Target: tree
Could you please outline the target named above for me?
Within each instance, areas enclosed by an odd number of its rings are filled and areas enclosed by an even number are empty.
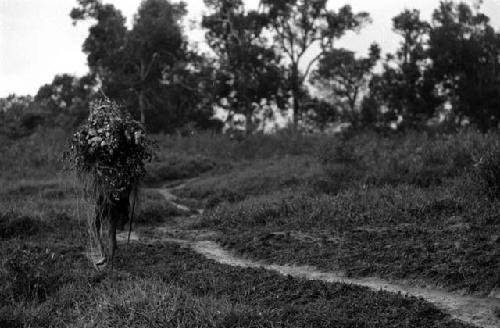
[[[120,99],[128,104],[130,108],[138,108],[141,122],[146,124],[146,112],[151,111],[156,108],[164,108],[165,90],[168,86],[162,83],[164,76],[174,69],[179,62],[185,63],[186,45],[179,22],[186,12],[184,3],[173,4],[165,0],[146,0],[142,2],[134,21],[133,29],[129,30],[125,27],[125,20],[121,13],[111,5],[102,3],[97,0],[78,0],[79,6],[71,11],[71,16],[75,22],[86,19],[93,19],[97,22],[89,29],[89,35],[83,44],[83,51],[87,54],[88,66],[102,83],[102,88],[109,97]]]
[[[182,60],[185,52],[185,42],[178,22],[186,13],[184,2],[177,5],[172,4],[164,0],[147,0],[142,2],[135,19],[134,25],[126,40],[125,51],[128,56],[124,69],[131,89],[137,94],[141,121],[144,125],[146,120],[145,113],[147,107],[151,108],[154,103],[155,94],[162,78],[162,73],[171,69],[178,61]]]
[[[347,112],[353,123],[357,123],[357,106],[361,97],[363,96],[362,91],[367,88],[372,70],[380,58],[380,49],[377,44],[373,44],[370,48],[368,58],[356,58],[354,52],[344,49],[333,49],[326,53],[320,61],[318,69],[313,72],[312,77],[313,82],[332,92],[335,99],[347,104],[348,110]]]
[[[177,62],[177,64],[163,72],[163,76],[161,81],[162,89],[161,98],[157,103],[157,109],[158,115],[155,115],[155,120],[154,125],[157,126],[156,130],[173,131],[183,133],[194,128],[199,129],[204,129],[217,130],[221,128],[220,122],[212,118],[213,114],[213,105],[217,86],[214,82],[217,63],[214,59],[190,50],[182,61]],[[163,112],[163,116],[158,114]]]
[[[425,43],[431,26],[426,22],[421,20],[419,10],[407,10],[393,18],[393,30],[402,37],[401,47],[397,51],[395,55],[388,55],[384,64],[383,73],[373,79],[370,88],[374,99],[379,98],[392,116],[402,116],[404,123],[419,124],[432,116],[439,102],[436,97],[434,81],[427,74],[428,56]]]
[[[443,96],[443,101],[449,101],[452,106],[453,113],[461,121],[466,118],[484,130],[496,126],[500,123],[500,35],[494,31],[487,16],[464,3],[456,4],[449,1],[443,1],[433,15],[429,44],[429,56],[432,62],[430,74],[436,81]]]
[[[341,38],[347,31],[359,29],[369,18],[368,13],[353,13],[350,6],[341,7],[337,12],[326,8],[327,0],[262,0],[262,4],[269,17],[269,26],[273,30],[276,43],[284,53],[288,62],[288,78],[293,98],[294,120],[296,126],[301,114],[301,102],[304,92],[303,88],[305,80],[308,76],[311,69],[316,63],[328,50],[332,49],[334,40]],[[308,52],[315,47],[319,47],[318,53],[314,57],[307,56]],[[301,73],[300,68],[303,64],[305,68]]]
[[[328,126],[328,124],[335,123],[339,118],[341,112],[338,108],[337,104],[333,104],[323,99],[313,98],[307,94],[303,100],[303,112],[302,117],[303,125],[306,129],[306,131],[325,130]]]
[[[424,37],[429,33],[430,25],[426,22],[421,20],[419,10],[411,10],[407,9],[393,19],[393,28],[396,33],[400,35],[403,39],[401,47],[397,52],[397,58],[401,61],[402,65],[414,65],[425,58],[426,56],[424,48]]]
[[[211,9],[212,13],[203,17],[202,26],[207,29],[206,40],[217,56],[217,67],[214,84],[216,85],[216,99],[228,99],[230,114],[239,113],[244,114],[246,118],[246,131],[251,133],[253,126],[253,118],[255,110],[255,104],[259,103],[261,99],[275,97],[282,93],[283,83],[283,75],[279,63],[279,58],[272,47],[267,47],[267,40],[262,33],[267,23],[267,15],[254,11],[247,11],[242,1],[238,0],[205,0],[206,5]]]
[[[35,128],[43,123],[43,115],[39,112],[37,107],[33,100],[33,96],[20,96],[12,94],[5,98],[0,98],[0,135],[4,135],[13,139],[22,137],[32,132],[34,128]]]
[[[120,85],[119,81],[121,80],[117,73],[121,68],[125,59],[123,52],[126,40],[127,33],[127,29],[125,25],[125,17],[113,5],[107,4],[103,4],[98,0],[78,0],[79,6],[73,9],[70,14],[74,24],[81,20],[91,19],[96,21],[89,29],[89,34],[83,44],[82,48],[83,52],[87,54],[87,62],[91,72],[95,74],[97,79],[99,79],[103,85],[103,89],[107,92],[113,93],[113,83]]]
[[[46,84],[40,87],[34,100],[41,109],[49,116],[49,120],[51,124],[57,125],[62,127],[75,126],[81,123],[85,118],[88,113],[88,105],[95,93],[95,86],[96,82],[93,76],[89,75],[79,78],[73,76],[68,74],[64,74],[55,76],[51,84]]]
[[[5,134],[13,137],[17,137],[29,134],[36,128],[40,126],[52,127],[56,126],[64,129],[74,127],[84,119],[88,113],[88,105],[95,92],[95,79],[89,75],[78,78],[68,74],[56,75],[51,83],[42,85],[35,96],[21,96],[11,95],[6,98],[0,99],[0,111],[1,119],[0,134]]]

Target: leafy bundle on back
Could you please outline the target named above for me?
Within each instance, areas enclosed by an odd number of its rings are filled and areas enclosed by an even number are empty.
[[[90,105],[90,112],[87,122],[78,128],[71,140],[69,150],[65,152],[64,157],[76,172],[83,186],[85,198],[89,201],[96,211],[89,211],[88,223],[92,246],[97,246],[97,255],[93,249],[92,258],[95,264],[104,264],[113,258],[116,245],[116,228],[131,219],[130,205],[135,203],[138,183],[145,174],[145,162],[152,159],[154,147],[152,142],[146,138],[144,128],[139,122],[134,120],[131,115],[116,103],[108,99],[94,101]],[[105,239],[102,235],[102,229],[108,230]],[[132,194],[133,202],[129,201]]]
[[[80,176],[91,175],[93,187],[89,192],[96,192],[103,191],[117,200],[122,192],[137,184],[140,178],[145,175],[145,162],[150,161],[153,155],[153,143],[146,138],[143,126],[138,122],[132,119],[131,115],[114,102],[106,99],[93,102],[90,106],[90,112],[88,120],[74,133],[69,150],[66,154],[66,158],[70,161]]]

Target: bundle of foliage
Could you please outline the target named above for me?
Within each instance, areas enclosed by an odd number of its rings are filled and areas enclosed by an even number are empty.
[[[92,186],[109,195],[117,201],[123,192],[136,185],[139,179],[145,175],[145,162],[151,160],[153,155],[153,143],[146,138],[144,128],[142,124],[132,119],[129,113],[117,104],[108,99],[94,101],[90,105],[90,112],[87,122],[81,126],[73,136],[69,150],[65,154],[66,158],[80,175],[89,175],[92,179]]]

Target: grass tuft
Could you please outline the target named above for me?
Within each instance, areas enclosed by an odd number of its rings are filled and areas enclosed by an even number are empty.
[[[0,239],[19,238],[31,236],[39,232],[45,225],[37,218],[33,218],[25,215],[21,215],[13,212],[6,213],[0,214]]]

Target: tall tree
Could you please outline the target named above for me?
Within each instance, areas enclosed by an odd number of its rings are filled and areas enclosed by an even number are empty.
[[[368,13],[353,13],[351,7],[346,5],[337,11],[327,10],[327,0],[261,0],[264,9],[269,16],[270,21],[269,25],[273,31],[276,42],[283,52],[288,62],[288,78],[293,98],[294,120],[296,126],[301,114],[301,102],[304,92],[304,83],[314,65],[327,51],[333,48],[334,40],[341,38],[347,31],[359,29],[369,18]],[[313,49],[318,49],[318,53],[311,57],[306,54]],[[302,72],[300,67],[305,67]]]
[[[162,72],[162,81],[161,79],[162,90],[161,97],[157,103],[157,111],[165,114],[163,115],[156,115],[154,125],[163,126],[163,130],[172,131],[176,131],[182,133],[192,130],[192,128],[216,130],[220,128],[220,122],[213,118],[213,107],[217,86],[214,82],[217,64],[216,60],[203,54],[199,54],[193,51],[189,51],[184,59],[176,63],[173,67],[169,67]]]
[[[428,34],[430,28],[430,24],[420,19],[420,10],[412,10],[406,9],[401,13],[393,18],[393,30],[402,37],[403,40],[401,44],[401,48],[397,51],[397,56],[403,65],[414,65],[425,58],[424,39]]]
[[[146,0],[142,2],[135,17],[133,26],[131,30],[127,30],[124,17],[113,5],[103,4],[98,0],[78,0],[79,6],[71,11],[71,16],[75,22],[86,19],[94,19],[95,23],[89,30],[89,34],[82,47],[87,56],[88,64],[91,70],[102,83],[102,88],[108,96],[126,101],[133,107],[138,106],[141,122],[146,124],[146,112],[155,108],[163,99],[164,93],[162,81],[164,75],[175,66],[177,62],[182,60],[185,53],[185,42],[179,22],[186,12],[184,3],[172,4],[166,0]]]
[[[124,72],[128,79],[127,83],[137,95],[141,120],[143,124],[146,120],[146,109],[154,106],[154,99],[163,73],[172,69],[177,62],[184,59],[185,51],[185,42],[179,22],[186,12],[184,3],[174,5],[165,0],[147,0],[142,2],[135,19],[134,25],[126,40],[125,51],[128,57],[124,67]]]
[[[125,17],[112,4],[103,4],[98,0],[78,0],[78,6],[71,11],[70,16],[75,24],[79,21],[90,19],[96,21],[89,29],[89,34],[83,44],[82,48],[83,52],[87,54],[87,62],[90,69],[102,83],[105,90],[109,88],[112,94],[114,84],[119,84],[120,78],[116,72],[120,70],[123,64],[124,59],[123,52],[126,40],[127,33],[127,29],[125,25]]]
[[[331,92],[336,101],[347,104],[347,113],[353,123],[357,123],[357,108],[360,100],[363,96],[363,90],[368,88],[368,84],[370,79],[372,70],[380,58],[380,49],[377,44],[373,44],[370,48],[368,58],[356,58],[354,52],[344,49],[334,49],[330,51],[321,59],[317,70],[313,71],[311,78],[314,83],[319,84],[319,86],[327,91]]]
[[[450,1],[443,1],[435,11],[433,17],[429,43],[429,55],[432,62],[430,72],[439,85],[444,100],[451,102],[453,113],[460,119],[467,118],[484,130],[496,126],[500,123],[500,36],[492,27],[487,16],[464,3],[457,4]]]
[[[427,75],[426,71],[428,58],[426,44],[430,28],[429,24],[421,19],[419,10],[406,10],[393,18],[393,30],[402,37],[401,45],[394,55],[388,55],[384,64],[383,74],[374,78],[371,85],[372,94],[378,93],[377,97],[383,101],[391,114],[402,116],[405,123],[418,124],[429,118],[434,114],[438,102],[435,93],[433,80]]]
[[[282,79],[282,71],[278,64],[279,58],[272,47],[268,47],[268,40],[264,37],[263,32],[268,20],[267,15],[254,11],[247,11],[242,1],[238,0],[206,0],[205,4],[213,12],[203,17],[202,26],[207,29],[206,38],[208,43],[217,55],[218,65],[215,76],[216,98],[226,98],[229,102],[229,108],[231,112],[244,114],[246,118],[246,129],[248,133],[252,131],[255,104],[259,103],[261,99],[278,95],[283,86]]]

